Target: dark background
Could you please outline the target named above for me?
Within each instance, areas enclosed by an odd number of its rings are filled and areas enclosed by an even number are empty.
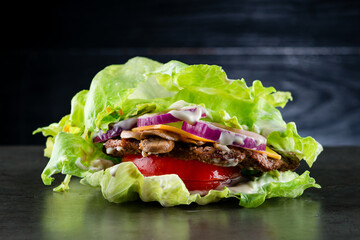
[[[46,140],[40,135],[31,136],[31,132],[38,127],[55,122],[70,111],[70,100],[75,93],[83,89],[88,89],[93,76],[107,65],[124,63],[128,59],[135,56],[145,56],[163,62],[175,59],[191,64],[202,63],[222,65],[229,78],[245,78],[249,84],[256,79],[262,80],[265,86],[274,86],[279,90],[292,91],[294,99],[283,111],[284,120],[296,122],[301,136],[311,135],[326,146],[343,145],[360,145],[360,5],[358,1],[239,1],[233,0],[215,1],[101,1],[96,4],[83,1],[16,2],[3,4],[0,19],[2,24],[1,79],[1,120],[3,129],[0,144],[43,144]]]

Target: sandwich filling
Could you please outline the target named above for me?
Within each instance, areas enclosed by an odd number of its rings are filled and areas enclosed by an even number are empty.
[[[293,170],[298,167],[299,162],[289,160],[282,157],[279,159],[272,158],[263,153],[239,147],[222,145],[215,142],[207,142],[192,140],[185,140],[175,133],[161,130],[153,130],[151,131],[144,131],[135,133],[131,131],[123,131],[120,138],[107,140],[104,144],[104,151],[109,155],[116,157],[123,157],[127,155],[138,154],[142,154],[142,156],[155,155],[161,157],[170,157],[180,159],[185,161],[190,160],[195,160],[214,165],[225,167],[230,167],[237,166],[242,168],[266,172],[276,170],[282,171]]]

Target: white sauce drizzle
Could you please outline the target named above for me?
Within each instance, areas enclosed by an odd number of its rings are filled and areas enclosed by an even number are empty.
[[[235,134],[234,141],[236,144],[242,145],[243,144],[246,137],[243,137],[245,136]]]
[[[189,123],[189,124],[193,124],[197,121],[199,121],[202,116],[203,113],[206,113],[205,109],[203,107],[199,106],[197,106],[195,111],[186,111],[185,109],[179,110],[172,110],[168,113],[170,114],[174,117],[183,121],[185,121]]]
[[[266,144],[266,138],[259,138],[261,139],[256,139],[256,140],[255,143],[256,141],[256,146],[263,145],[261,144]]]
[[[109,168],[109,172],[111,175],[111,176],[115,177],[116,172],[118,168],[120,165],[121,164],[116,164],[118,165],[115,165]]]
[[[214,143],[214,147],[224,152],[230,152],[230,149],[225,145],[220,144],[216,143]]]
[[[241,183],[237,185],[232,187],[228,187],[230,191],[238,193],[256,193],[257,191],[258,190],[251,185],[252,184],[246,183]]]
[[[292,173],[290,174],[292,174],[289,178],[289,175],[282,174],[278,177],[266,176],[261,177],[261,178],[254,181],[250,181],[243,183],[238,184],[229,188],[230,191],[237,193],[256,193],[260,191],[262,186],[270,182],[287,182],[293,180],[296,176],[296,174]]]
[[[106,151],[107,155],[108,153],[109,155],[114,153],[115,149],[113,148],[107,148]]]
[[[90,163],[91,165],[90,170],[97,171],[103,170],[108,168],[115,165],[114,164],[112,161],[104,159],[97,159],[95,160]]]
[[[83,170],[89,170],[89,168],[82,164],[84,163],[81,162],[81,158],[79,157],[78,157],[75,162],[75,165],[79,168]]]
[[[238,165],[238,161],[237,161],[234,159],[227,159],[228,162],[226,166],[234,166]]]
[[[208,194],[209,191],[207,190],[192,190],[194,191],[189,191],[191,195],[192,194],[199,194],[201,196],[206,196],[204,195]]]
[[[234,142],[235,138],[234,135],[236,134],[231,134],[233,133],[227,131],[223,131],[222,133],[221,131],[221,134],[219,138],[219,140],[218,140],[221,145],[232,145]]]
[[[266,138],[263,137],[259,138],[253,138],[249,136],[246,136],[238,134],[228,131],[223,131],[220,136],[218,141],[219,141],[220,144],[225,145],[232,145],[234,144],[239,145],[243,145],[246,138],[252,139],[255,143],[256,146],[263,145],[261,144],[266,144]]]
[[[85,166],[81,161],[81,158],[80,157],[76,159],[75,164],[77,167],[83,170],[89,170],[98,171],[106,169],[114,165],[112,161],[104,159],[97,159],[90,162],[91,166],[89,167]]]

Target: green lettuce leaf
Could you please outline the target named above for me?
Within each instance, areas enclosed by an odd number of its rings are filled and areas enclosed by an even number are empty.
[[[48,137],[46,143],[46,148],[44,150],[44,156],[50,158],[53,150],[54,142],[54,138],[52,137]]]
[[[203,205],[226,198],[235,198],[239,199],[239,205],[245,207],[250,208],[257,207],[263,203],[266,199],[276,197],[283,197],[294,198],[300,196],[305,189],[312,187],[321,188],[310,176],[308,170],[299,176],[297,173],[289,171],[285,172],[280,172],[276,171],[265,173],[263,176],[255,178],[247,183],[243,183],[233,187],[225,187],[224,190],[210,190],[207,195],[202,196],[198,193],[190,193],[187,189],[182,181],[177,175],[173,174],[159,176],[145,177],[141,174],[134,164],[130,162],[125,162],[95,173],[87,173],[85,177],[81,180],[81,183],[90,186],[100,188],[104,197],[110,202],[119,203],[140,199],[145,202],[158,201],[163,207],[169,207],[177,205],[187,205],[193,202]]]
[[[110,157],[103,153],[99,147],[90,142],[86,141],[80,136],[63,132],[59,132],[55,138],[53,147],[51,157],[48,163],[43,171],[41,175],[42,180],[45,185],[50,185],[54,179],[53,175],[61,172],[62,174],[73,175],[79,177],[84,177],[88,171],[89,173],[88,167],[90,167],[93,160],[100,159],[106,159],[111,160],[117,163],[116,159]]]
[[[252,87],[247,87],[246,83],[244,79],[238,80],[232,80],[228,79],[226,73],[220,66],[212,65],[180,65],[180,63],[176,61],[171,61],[156,71],[155,75],[158,77],[159,84],[171,91],[178,91],[182,89],[190,87],[193,88],[199,88],[199,90],[205,91],[209,89],[221,89],[221,90],[231,94],[236,98],[252,100],[258,98],[265,98],[273,107],[284,107],[289,100],[292,100],[291,93],[287,92],[276,91],[275,88],[271,87],[265,88],[259,80],[254,81]]]
[[[277,131],[271,132],[268,136],[267,140],[267,144],[271,146],[277,150],[280,154],[289,158],[304,159],[310,167],[312,166],[317,157],[323,150],[322,146],[314,139],[310,137],[303,138],[298,135],[295,123],[291,122],[286,125],[286,130],[281,132]]]
[[[57,123],[53,123],[46,127],[42,127],[35,130],[32,134],[41,133],[46,137],[48,136],[46,143],[46,147],[44,150],[44,156],[50,158],[52,154],[54,142],[54,138],[58,135],[57,134],[63,131],[66,125],[67,126],[68,125],[70,121],[69,122],[70,115],[66,115]],[[79,128],[75,128],[75,131],[72,132],[80,132]]]
[[[69,120],[70,121],[72,126],[76,126],[83,129],[84,127],[84,109],[87,97],[88,91],[89,90],[83,90],[79,92],[72,98],[71,103],[71,111],[70,115]]]
[[[66,175],[64,179],[61,184],[53,189],[54,192],[62,192],[66,191],[70,189],[69,185],[72,175]]]
[[[249,88],[253,97],[258,98],[262,97],[266,99],[272,106],[284,108],[288,101],[292,101],[293,100],[290,92],[288,92],[276,91],[275,88],[271,87],[267,87],[267,88],[262,85],[261,81],[257,80],[255,81],[254,81],[252,86]]]
[[[101,126],[110,122],[106,121],[102,121],[106,116],[115,112],[119,112],[124,113],[122,109],[124,105],[123,102],[128,99],[129,95],[135,91],[137,86],[148,79],[146,74],[155,70],[163,64],[146,58],[137,57],[129,60],[126,64],[120,65],[112,65],[105,68],[96,75],[92,81],[86,100],[84,111],[84,120],[86,131],[92,131],[100,129]],[[142,94],[141,90],[138,95]]]

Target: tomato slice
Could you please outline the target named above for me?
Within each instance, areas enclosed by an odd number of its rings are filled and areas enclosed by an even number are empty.
[[[226,183],[231,179],[239,177],[241,174],[241,169],[238,167],[223,167],[205,163],[195,160],[187,160],[187,161],[169,157],[162,157],[151,155],[144,157],[141,155],[128,155],[122,158],[123,163],[129,161],[133,162],[144,176],[155,176],[169,174],[177,174],[182,179],[189,191],[198,190],[207,190],[214,189],[220,185]]]

